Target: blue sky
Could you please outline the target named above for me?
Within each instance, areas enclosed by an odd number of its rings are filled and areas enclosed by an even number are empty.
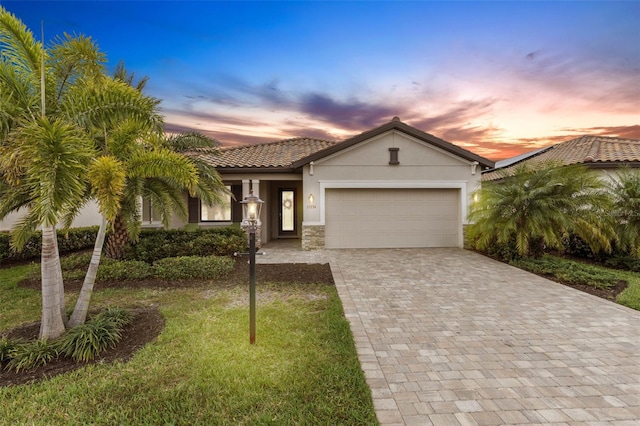
[[[167,131],[196,130],[216,138],[226,145],[262,142],[298,136],[344,139],[397,117],[413,126],[495,160],[584,134],[596,134],[640,138],[640,1],[489,2],[473,1],[320,2],[116,1],[0,1],[0,5],[16,15],[40,38],[40,23],[44,21],[46,41],[64,32],[90,35],[107,55],[111,69],[121,60],[138,76],[148,76],[147,93],[161,99]]]

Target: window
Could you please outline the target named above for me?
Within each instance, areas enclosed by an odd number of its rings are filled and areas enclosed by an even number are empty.
[[[222,221],[229,222],[232,220],[231,203],[232,198],[230,194],[228,195],[224,195],[225,200],[224,204],[207,205],[203,203],[201,205],[201,216],[200,218],[202,222],[215,221]],[[230,191],[232,186],[225,186]]]

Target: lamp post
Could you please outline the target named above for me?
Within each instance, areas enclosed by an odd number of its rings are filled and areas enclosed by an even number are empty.
[[[249,237],[250,277],[250,344],[255,344],[255,338],[256,304],[255,290],[256,282],[256,274],[255,270],[256,256],[256,231],[262,205],[264,202],[258,196],[254,196],[252,190],[249,196],[245,197],[243,201],[239,203],[243,205],[243,213],[244,219],[248,225]]]

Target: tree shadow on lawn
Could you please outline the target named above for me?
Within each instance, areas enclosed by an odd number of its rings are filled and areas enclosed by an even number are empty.
[[[121,340],[116,346],[103,352],[95,359],[89,362],[76,362],[67,358],[59,358],[41,367],[27,371],[15,372],[0,368],[0,387],[35,382],[78,369],[86,365],[119,361],[128,361],[138,349],[155,340],[164,328],[166,322],[156,306],[133,309],[134,319],[123,331]],[[335,285],[329,264],[257,264],[256,269],[258,283],[263,282],[306,284],[320,284]],[[96,286],[98,290],[108,288],[179,288],[206,287],[210,283],[202,280],[142,280],[144,281],[108,282],[99,282]],[[237,260],[233,271],[215,284],[215,288],[227,288],[249,284],[249,266],[246,261]],[[37,340],[41,323],[37,322],[0,332],[0,337],[5,336],[10,339]],[[67,291],[78,292],[83,281],[70,281],[64,285]],[[18,284],[22,287],[40,290],[40,281],[29,280]]]

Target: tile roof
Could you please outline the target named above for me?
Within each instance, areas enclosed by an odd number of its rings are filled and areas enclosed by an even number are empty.
[[[230,147],[224,147],[219,150],[217,155],[203,151],[191,154],[205,160],[219,169],[270,169],[279,170],[292,168],[293,163],[315,153],[338,143],[338,141],[333,141],[301,137],[260,144],[246,145]]]
[[[544,163],[553,162],[564,165],[576,164],[601,165],[607,165],[619,163],[640,163],[640,139],[628,139],[615,137],[595,136],[581,136],[581,137],[554,145],[547,148],[519,156],[520,160],[511,162],[504,160],[507,166],[488,171],[483,174],[483,180],[494,180],[503,177],[505,173],[510,174],[510,168],[517,164],[527,163],[533,166]]]
[[[395,116],[392,121],[342,141],[334,141],[312,138],[300,137],[260,144],[254,144],[229,147],[224,147],[218,150],[201,149],[192,151],[189,155],[202,159],[222,171],[290,171],[297,169],[312,161],[322,158],[376,136],[392,130],[397,130],[471,161],[477,161],[483,168],[494,167],[494,162],[453,144],[421,131],[402,122]]]

